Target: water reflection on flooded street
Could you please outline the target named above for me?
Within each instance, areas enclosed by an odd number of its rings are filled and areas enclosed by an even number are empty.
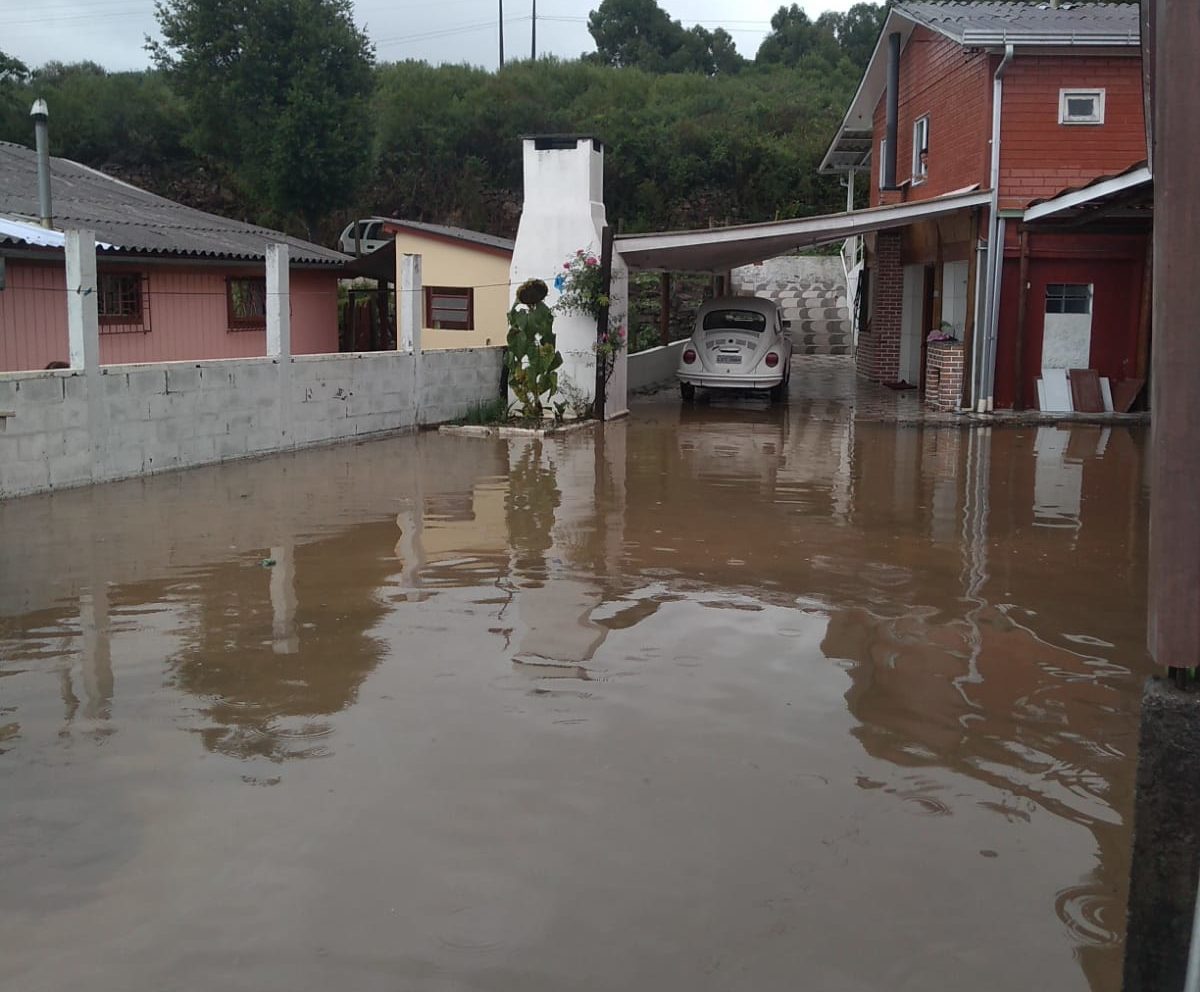
[[[854,420],[838,404],[809,399],[775,411],[756,405],[643,404],[629,421],[559,440],[484,440],[427,434],[0,503],[0,987],[25,990],[159,988],[421,990],[1118,989],[1139,692],[1145,660],[1145,433],[1127,428],[916,429]]]

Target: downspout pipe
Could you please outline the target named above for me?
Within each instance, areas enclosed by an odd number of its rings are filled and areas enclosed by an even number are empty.
[[[53,216],[51,198],[48,123],[48,106],[44,99],[39,98],[33,103],[30,114],[35,124],[36,153],[40,222],[43,227],[51,229]]]
[[[885,138],[886,146],[884,160],[881,164],[882,174],[882,185],[884,189],[895,189],[896,183],[899,73],[901,38],[900,32],[893,32],[888,37],[886,116]]]
[[[997,242],[1004,232],[999,220],[999,201],[1003,76],[1014,56],[1014,45],[1006,44],[1004,55],[994,74],[993,85],[991,155],[990,177],[991,191],[988,231],[987,277],[985,284],[984,333],[979,336],[979,344],[973,362],[973,404],[977,412],[985,412],[991,408],[994,373],[996,327],[998,315],[998,302],[1003,261],[1003,245]]]

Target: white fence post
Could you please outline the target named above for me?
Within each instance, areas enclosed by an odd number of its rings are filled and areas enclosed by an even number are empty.
[[[403,254],[400,261],[399,300],[398,305],[400,325],[400,332],[398,339],[399,350],[415,353],[421,352],[421,336],[424,317],[424,296],[422,280],[422,256],[418,254]]]
[[[289,246],[285,243],[272,243],[267,246],[266,257],[266,355],[284,362],[291,359],[290,310],[290,293]]]
[[[424,321],[424,293],[422,279],[422,255],[406,253],[400,256],[397,307],[400,327],[397,337],[399,349],[412,355],[412,403],[414,426],[422,423],[423,358],[422,351],[422,325]]]
[[[98,293],[95,236],[91,230],[67,230],[65,234],[65,267],[66,271],[69,359],[72,369],[94,372],[99,370],[100,363],[98,331]]]

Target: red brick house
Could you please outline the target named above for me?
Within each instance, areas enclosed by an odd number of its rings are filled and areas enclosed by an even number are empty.
[[[1135,211],[1110,211],[1098,220],[1080,214],[1079,205],[1093,197],[1142,188],[1149,182],[1146,157],[1138,4],[1063,4],[1056,6],[991,1],[903,0],[892,9],[859,89],[822,164],[823,173],[870,174],[870,207],[906,206],[904,223],[866,234],[866,278],[861,279],[856,359],[859,372],[871,380],[924,385],[930,364],[941,364],[947,349],[927,344],[930,331],[944,328],[961,341],[962,403],[975,409],[1035,406],[1038,378],[1073,368],[1091,368],[1116,383],[1146,377],[1149,333],[1143,289],[1148,283],[1149,216]],[[1071,214],[1043,205],[1035,221],[1029,208],[1061,195]],[[913,219],[923,202],[929,215]],[[945,206],[969,203],[949,213]]]

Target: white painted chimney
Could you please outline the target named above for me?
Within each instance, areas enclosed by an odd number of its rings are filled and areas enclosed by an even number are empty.
[[[559,295],[553,284],[564,263],[580,249],[600,257],[602,232],[607,222],[603,196],[604,145],[592,135],[531,135],[523,139],[524,200],[510,272],[510,301],[515,300],[516,289],[529,278],[543,279],[551,289],[546,302],[552,307]],[[561,372],[590,399],[595,393],[595,359],[592,348],[596,338],[596,321],[583,315],[556,314],[555,331],[564,362]],[[624,326],[627,309],[627,271],[622,261],[614,254],[611,314],[614,321]],[[606,412],[610,418],[626,411],[625,355],[623,351],[609,386]]]

